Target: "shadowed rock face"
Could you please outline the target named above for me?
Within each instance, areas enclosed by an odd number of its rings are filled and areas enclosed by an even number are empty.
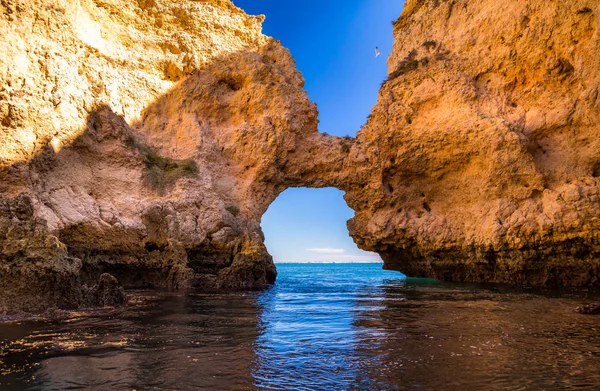
[[[562,4],[537,1],[410,1],[395,25],[395,48],[389,59],[389,74],[368,122],[355,139],[326,136],[317,131],[317,110],[303,89],[303,81],[288,50],[260,32],[261,17],[249,17],[226,0],[188,1],[36,1],[0,3],[0,42],[5,60],[0,64],[0,281],[0,312],[41,311],[52,306],[117,305],[126,300],[120,286],[172,289],[254,289],[273,283],[277,274],[260,229],[260,218],[281,191],[296,186],[341,188],[356,215],[347,225],[359,247],[381,253],[386,266],[409,274],[463,281],[490,281],[544,285],[586,285],[598,283],[598,114],[599,59],[596,4],[582,0]]]
[[[81,260],[70,257],[64,244],[47,232],[45,221],[35,218],[30,198],[22,194],[13,199],[0,198],[0,261],[0,282],[2,282],[2,291],[0,295],[0,311],[15,311],[40,312],[51,306],[63,307],[86,306],[99,306],[121,304],[126,301],[125,294],[114,277],[107,274],[100,276],[99,283],[89,286],[80,279]],[[89,280],[90,285],[95,280]]]

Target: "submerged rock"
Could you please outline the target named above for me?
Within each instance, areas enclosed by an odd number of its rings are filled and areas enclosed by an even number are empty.
[[[596,315],[600,314],[600,304],[593,303],[593,304],[584,305],[576,308],[576,312],[587,315]]]
[[[103,273],[100,277],[98,283],[89,288],[84,285],[83,296],[84,296],[83,300],[86,306],[93,307],[104,307],[108,306],[117,307],[127,303],[127,297],[123,288],[115,277],[107,273]]]

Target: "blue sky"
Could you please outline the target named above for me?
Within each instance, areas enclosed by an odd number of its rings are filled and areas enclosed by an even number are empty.
[[[266,18],[262,32],[281,41],[291,52],[306,81],[305,87],[311,100],[317,103],[319,114],[319,130],[334,135],[347,135],[354,136],[366,120],[371,108],[376,102],[380,84],[387,76],[386,60],[392,46],[392,21],[399,16],[404,4],[402,0],[234,0],[235,4],[250,14],[265,14]],[[355,261],[378,260],[378,256],[364,252],[358,249],[348,234],[345,222],[354,215],[342,198],[343,192],[336,189],[309,189],[301,188],[287,190],[278,197],[263,217],[261,225],[265,234],[267,248],[277,261]],[[375,57],[375,46],[381,51],[380,57]]]

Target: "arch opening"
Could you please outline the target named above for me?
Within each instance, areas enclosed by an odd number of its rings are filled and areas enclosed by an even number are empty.
[[[377,263],[383,264],[378,254],[359,249],[350,236],[346,224],[348,220],[354,216],[354,211],[348,207],[343,197],[344,192],[333,187],[317,188],[298,187],[285,189],[271,204],[262,218],[261,226],[265,236],[265,244],[268,251],[273,257],[275,264],[290,263]]]

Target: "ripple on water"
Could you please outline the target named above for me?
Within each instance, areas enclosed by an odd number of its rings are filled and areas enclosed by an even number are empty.
[[[70,312],[64,319],[0,324],[0,389],[52,390],[75,389],[170,389],[249,390],[257,389],[290,390],[376,389],[397,390],[418,388],[454,390],[475,389],[600,389],[600,317],[585,316],[572,312],[577,305],[598,298],[597,293],[582,291],[559,293],[440,283],[431,280],[405,279],[399,274],[380,270],[381,265],[278,265],[278,283],[268,291],[251,293],[170,295],[153,292],[135,292],[127,309]]]

